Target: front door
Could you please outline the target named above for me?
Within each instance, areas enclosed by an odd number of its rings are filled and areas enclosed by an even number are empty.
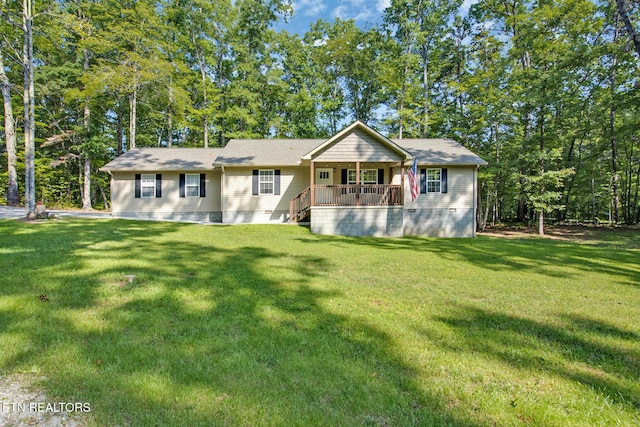
[[[315,180],[317,185],[333,185],[333,169],[327,168],[317,168],[316,171],[316,175]]]
[[[333,185],[333,168],[316,168],[315,184],[319,186],[324,186]],[[317,204],[332,204],[332,194],[333,194],[331,189],[324,189],[316,187],[315,196],[315,200]]]

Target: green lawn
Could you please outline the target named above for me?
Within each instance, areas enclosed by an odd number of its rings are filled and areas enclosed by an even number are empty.
[[[384,426],[433,425],[471,426],[510,425],[640,425],[640,231],[599,234],[581,242],[533,238],[428,239],[424,238],[385,239],[318,236],[297,226],[208,226],[172,223],[67,219],[40,223],[0,220],[0,375],[34,371],[51,401],[90,402],[92,423],[99,425],[281,425]],[[131,284],[124,275],[136,275]]]

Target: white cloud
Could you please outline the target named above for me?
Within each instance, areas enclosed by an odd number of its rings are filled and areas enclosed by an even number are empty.
[[[377,16],[372,9],[367,9],[369,10],[362,10],[360,13],[353,17],[354,20],[359,21],[365,21],[369,20],[373,17]]]
[[[390,6],[391,0],[377,0],[377,3],[376,8],[378,12],[382,12],[387,8]]]
[[[337,18],[344,20],[352,19],[356,21],[366,21],[377,16],[378,11],[377,7],[382,3],[387,3],[391,0],[377,0],[376,8],[369,8],[368,5],[367,0],[351,0],[343,2],[333,10],[332,15]]]
[[[340,5],[334,9],[332,13],[334,17],[339,18],[343,20],[350,19],[347,15],[347,6],[343,5]]]
[[[464,0],[461,6],[460,7],[459,12],[462,16],[467,15],[471,6],[479,2],[479,0]]]
[[[326,9],[326,5],[323,1],[319,0],[298,0],[293,3],[294,14],[299,12],[305,16],[317,16]]]
[[[318,47],[323,46],[327,44],[328,38],[326,37],[322,39],[316,39],[313,44],[314,47]]]
[[[380,21],[382,18],[384,10],[390,6],[392,0],[334,0],[336,5],[331,12],[331,17],[345,20],[352,19],[361,23]],[[327,2],[331,5],[332,2]]]

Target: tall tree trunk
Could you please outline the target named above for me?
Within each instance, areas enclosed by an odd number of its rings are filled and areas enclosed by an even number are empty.
[[[136,149],[136,118],[137,112],[136,114],[137,106],[137,86],[134,86],[132,94],[131,93],[129,97],[130,105],[130,112],[129,135],[129,149]]]
[[[2,52],[0,49],[0,84],[4,106],[4,117],[5,129],[4,129],[7,154],[8,182],[7,203],[11,206],[16,206],[20,204],[20,199],[16,167],[16,162],[17,158],[16,151],[16,139],[13,113],[10,90],[11,86],[4,69]]]
[[[403,80],[399,104],[399,122],[398,137],[399,139],[403,139],[403,130],[404,118],[403,114],[404,108],[404,97],[406,89],[406,84]]]
[[[423,59],[423,94],[424,98],[423,109],[423,126],[422,137],[427,139],[429,131],[429,83],[428,64],[428,60],[425,56]],[[425,51],[423,54],[424,55],[428,54]]]
[[[404,53],[405,58],[404,67],[404,72],[402,76],[402,83],[400,96],[399,103],[399,126],[398,135],[399,139],[403,139],[404,125],[405,115],[404,117],[405,100],[407,89],[407,80],[409,73],[410,64],[409,63],[409,57],[413,44],[414,43],[409,41],[411,37],[411,33],[408,28],[405,28],[404,33],[404,38],[406,41],[406,45]]]
[[[24,130],[25,152],[25,210],[27,218],[32,219],[36,217],[35,210],[36,206],[35,193],[35,127],[34,82],[33,53],[33,42],[32,21],[33,17],[32,0],[23,0],[23,66],[24,88],[23,102],[24,112]]]
[[[170,105],[167,114],[167,147],[170,148],[172,147],[172,142],[173,122],[173,114],[171,109]]]
[[[541,154],[541,158],[539,164],[539,171],[541,178],[545,173],[545,166],[543,153],[545,148],[545,114],[544,107],[541,107],[540,111],[539,126],[539,138],[540,136],[539,150]],[[540,207],[538,214],[538,234],[542,236],[544,233],[544,219],[545,207]],[[541,189],[540,187],[541,197],[546,190],[543,185]]]
[[[610,78],[610,90],[611,100],[609,116],[610,146],[611,144],[612,180],[612,189],[613,219],[617,224],[619,220],[620,201],[619,196],[619,184],[617,144],[615,129],[615,120],[616,110],[615,103],[616,81],[616,71],[618,55],[616,51],[613,55]],[[618,14],[615,18],[614,44],[614,48],[617,51],[617,46],[619,37]]]
[[[635,225],[640,223],[640,206],[639,202],[640,184],[640,165],[638,165],[636,177],[636,184],[635,191],[634,204],[636,211]]]
[[[592,212],[591,213],[592,221],[594,225],[598,225],[597,224],[596,201],[595,188],[595,169],[592,169],[591,180],[591,208]]]
[[[544,231],[544,210],[540,210],[538,213],[538,233],[541,237],[542,236],[545,234]]]
[[[194,29],[195,28],[191,28],[191,40],[196,56],[198,60],[198,64],[200,69],[201,80],[203,95],[203,103],[202,107],[207,113],[208,107],[207,78],[206,73],[206,66],[204,56],[198,47],[196,40],[196,35]],[[205,116],[203,119],[203,140],[204,148],[208,148],[209,140],[209,131],[208,127],[209,125],[208,118],[205,112]]]
[[[208,148],[209,144],[209,124],[208,117],[205,115],[203,122],[203,142],[204,148]],[[208,97],[206,87],[206,77],[204,71],[202,72],[203,84],[203,106],[207,112],[208,102]]]
[[[173,119],[173,97],[174,99],[172,83],[168,87],[169,95],[168,93],[169,103],[167,109],[167,129],[168,127],[167,136],[167,145],[170,149],[172,147]]]
[[[633,204],[635,212],[634,211],[635,216],[634,223],[636,224],[640,223],[640,206],[639,202],[640,186],[640,162],[637,167],[636,175],[636,179],[635,192]],[[636,143],[638,142],[638,139],[635,137],[631,139]]]
[[[109,205],[109,201],[106,195],[102,186],[99,185],[97,186],[101,194],[103,200],[104,206],[107,210],[110,206]]]
[[[125,147],[124,140],[124,120],[122,114],[121,108],[118,107],[116,112],[117,118],[117,154],[121,156],[124,152],[124,145]]]
[[[82,210],[92,210],[91,197],[91,160],[88,152],[86,150],[83,154],[84,160],[84,183],[83,181],[84,190],[82,194]],[[84,116],[83,118],[84,122],[85,138],[90,139],[90,107],[88,98],[85,102],[84,111]],[[89,53],[87,49],[84,49],[83,54],[83,67],[86,73],[89,68]]]
[[[89,157],[85,154],[84,163],[84,184],[83,199],[83,203],[82,210],[92,210],[91,197],[91,161]]]
[[[640,58],[640,41],[633,25],[626,11],[626,8],[624,4],[624,0],[616,0],[617,6],[617,10],[618,14],[622,19],[625,25],[625,28],[634,46],[636,53]],[[616,18],[616,36],[617,38],[618,26],[618,21]]]

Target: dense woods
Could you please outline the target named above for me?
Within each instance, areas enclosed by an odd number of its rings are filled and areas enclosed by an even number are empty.
[[[289,17],[292,11],[289,0],[164,0],[158,1],[2,0],[0,16],[0,81],[4,103],[0,148],[0,200],[15,204],[37,200],[58,207],[108,208],[110,178],[97,168],[127,149],[146,146],[177,147],[221,146],[232,137],[267,137],[316,138],[329,136],[356,118],[395,138],[446,137],[455,139],[490,162],[479,172],[479,225],[514,220],[530,223],[571,220],[636,224],[640,222],[640,42],[637,34],[640,17],[639,0],[483,0],[473,5],[467,15],[459,15],[460,0],[392,0],[380,25],[361,29],[352,20],[316,21],[303,35],[274,30],[274,24]],[[35,173],[35,195],[29,190],[30,169]]]

